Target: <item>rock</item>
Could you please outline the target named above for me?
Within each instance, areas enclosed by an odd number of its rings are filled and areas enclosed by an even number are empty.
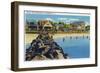
[[[31,60],[45,60],[47,58],[45,56],[41,55],[37,55]]]
[[[50,35],[41,35],[43,34],[39,35],[36,39],[32,41],[30,46],[26,51],[26,61],[35,60],[41,60],[54,59],[66,59],[68,55],[64,54],[63,49],[53,40],[54,39],[48,36]]]

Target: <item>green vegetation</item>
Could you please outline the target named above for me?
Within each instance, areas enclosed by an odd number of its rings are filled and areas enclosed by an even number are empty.
[[[85,28],[86,31],[89,31],[90,29],[90,25],[87,25]]]

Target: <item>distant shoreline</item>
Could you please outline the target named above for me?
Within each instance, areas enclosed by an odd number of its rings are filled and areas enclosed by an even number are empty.
[[[53,35],[54,40],[56,38],[71,37],[79,37],[88,36],[89,38],[90,34],[88,33],[65,33],[67,34],[63,33],[57,34],[59,33]],[[39,34],[27,33],[25,35],[25,43],[31,43],[32,41],[32,40],[36,39],[36,38],[38,35]]]

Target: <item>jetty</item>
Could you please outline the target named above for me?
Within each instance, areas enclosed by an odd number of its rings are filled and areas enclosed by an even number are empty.
[[[54,41],[53,37],[52,33],[51,35],[48,31],[40,31],[38,37],[37,35],[36,39],[32,40],[32,43],[31,41],[30,45],[26,50],[26,55],[25,53],[26,58],[25,59],[26,61],[39,60],[46,60],[61,59],[67,59],[68,55],[69,54],[65,54],[63,50],[57,43],[57,42]]]

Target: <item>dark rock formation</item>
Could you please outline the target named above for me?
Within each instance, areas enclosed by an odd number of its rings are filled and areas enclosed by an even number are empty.
[[[64,54],[63,50],[53,39],[53,37],[48,34],[44,35],[46,34],[39,34],[38,37],[31,42],[30,47],[26,49],[26,60],[25,58],[26,61],[37,60],[41,60],[56,59],[66,59],[68,55],[69,54]]]

